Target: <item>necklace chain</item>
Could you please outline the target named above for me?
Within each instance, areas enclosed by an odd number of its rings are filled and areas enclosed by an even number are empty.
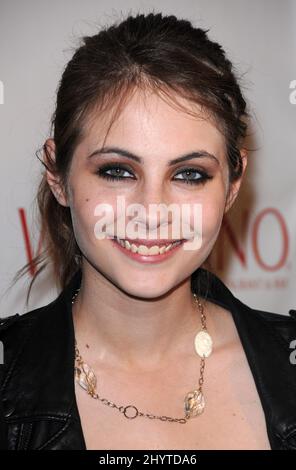
[[[133,405],[118,405],[106,398],[101,397],[97,392],[96,387],[97,381],[95,373],[88,364],[86,364],[81,355],[78,348],[76,338],[75,339],[75,358],[76,362],[75,367],[75,378],[78,384],[93,398],[100,401],[104,404],[108,406],[116,409],[124,415],[128,419],[133,419],[137,417],[143,417],[151,419],[158,419],[162,421],[175,422],[183,424],[187,423],[188,419],[194,416],[201,414],[204,409],[205,404],[202,389],[204,379],[205,359],[206,355],[202,354],[200,362],[200,374],[197,389],[188,393],[185,398],[185,416],[182,418],[175,418],[167,416],[161,416],[139,411],[137,407]],[[202,332],[207,332],[206,325],[206,317],[203,306],[196,294],[193,292],[193,296],[200,312],[201,320]],[[79,287],[72,297],[72,305],[73,305],[80,290]]]

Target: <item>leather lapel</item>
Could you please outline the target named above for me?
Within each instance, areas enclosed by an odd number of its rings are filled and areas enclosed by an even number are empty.
[[[252,309],[237,299],[219,278],[211,274],[211,288],[208,294],[209,299],[227,309],[231,312],[249,364],[262,405],[265,415],[267,426],[267,430],[272,447],[277,448],[282,446],[295,449],[296,443],[296,367],[290,363],[289,357],[291,353],[290,342],[296,338],[296,321],[288,315],[283,315]]]
[[[11,362],[2,389],[4,411],[10,435],[10,441],[14,443],[15,448],[63,448],[63,440],[68,443],[74,439],[76,448],[85,448],[75,395],[74,382],[74,330],[72,317],[70,296],[76,284],[80,282],[80,272],[72,278],[66,289],[52,302],[21,317],[19,321],[20,326],[17,330],[17,336],[13,338],[14,343],[19,345],[17,353]]]

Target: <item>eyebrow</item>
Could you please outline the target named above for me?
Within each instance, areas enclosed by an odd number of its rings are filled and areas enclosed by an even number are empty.
[[[142,157],[136,155],[128,150],[117,147],[103,147],[93,151],[86,159],[90,159],[95,156],[101,156],[99,155],[114,153],[143,164],[144,160]],[[196,150],[184,155],[182,155],[168,162],[166,165],[171,166],[181,162],[195,158],[209,158],[219,164],[219,161],[217,157],[205,150]]]

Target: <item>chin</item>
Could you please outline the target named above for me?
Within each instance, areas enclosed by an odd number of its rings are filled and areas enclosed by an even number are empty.
[[[161,287],[159,282],[156,281],[150,285],[136,285],[134,284],[132,285],[124,283],[115,283],[125,294],[129,296],[134,297],[141,299],[156,299],[167,294],[175,286],[169,285],[166,286],[162,284]]]

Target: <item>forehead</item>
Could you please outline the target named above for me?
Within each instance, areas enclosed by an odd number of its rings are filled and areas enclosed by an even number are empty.
[[[169,100],[152,91],[151,92],[136,90],[127,100],[120,110],[119,114],[108,129],[112,113],[107,111],[103,115],[98,112],[94,113],[91,119],[91,125],[87,126],[81,145],[82,149],[89,153],[102,144],[122,146],[143,156],[147,155],[169,159],[179,154],[196,149],[202,149],[222,157],[225,152],[225,139],[210,117],[209,113],[205,113],[197,103],[190,102],[179,95],[173,96],[173,100]]]

